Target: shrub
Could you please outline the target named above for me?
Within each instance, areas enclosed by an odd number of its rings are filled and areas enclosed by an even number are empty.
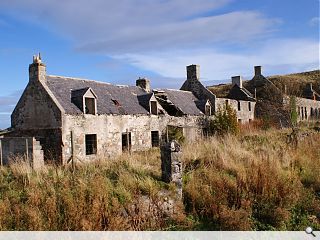
[[[209,133],[210,135],[214,134],[223,135],[230,133],[231,134],[235,134],[235,135],[239,133],[239,126],[237,122],[237,119],[236,112],[230,105],[226,105],[223,109],[219,108],[215,115],[215,118],[209,122]]]

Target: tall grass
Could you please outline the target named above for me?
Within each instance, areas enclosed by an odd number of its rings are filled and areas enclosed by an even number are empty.
[[[218,230],[301,230],[310,225],[316,229],[320,227],[320,141],[320,136],[315,134],[302,141],[295,149],[285,143],[286,133],[268,131],[263,134],[247,136],[239,138],[228,136],[220,139],[216,138],[196,143],[192,148],[185,148],[184,157],[186,166],[184,199],[186,209],[192,216],[195,229]]]
[[[320,134],[311,134],[300,142],[296,149],[286,143],[286,132],[275,130],[261,131],[251,129],[236,136],[228,136],[203,140],[183,146],[183,162],[184,168],[183,183],[183,206],[176,206],[174,215],[168,216],[163,210],[161,205],[167,197],[174,198],[175,194],[174,186],[161,182],[161,166],[159,150],[123,155],[114,159],[101,159],[85,164],[76,164],[74,168],[70,166],[46,166],[40,171],[36,172],[23,162],[0,168],[0,230],[177,230],[301,230],[308,226],[320,229]]]

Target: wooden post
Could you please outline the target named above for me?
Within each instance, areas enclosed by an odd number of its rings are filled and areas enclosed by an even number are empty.
[[[3,160],[2,151],[2,141],[0,138],[0,166],[4,165],[3,164]]]

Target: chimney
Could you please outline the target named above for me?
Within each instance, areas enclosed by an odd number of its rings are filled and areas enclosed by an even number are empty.
[[[242,87],[242,77],[240,76],[233,76],[232,79],[232,85],[236,85],[240,87],[241,89]]]
[[[187,71],[187,79],[190,80],[188,79],[193,79],[200,80],[200,65],[190,65],[186,67]]]
[[[42,62],[40,52],[38,55],[34,56],[33,57],[33,63],[29,65],[29,82],[38,81],[44,81],[46,78],[46,65],[43,63]]]
[[[259,76],[262,75],[262,67],[260,66],[255,66],[254,68],[255,72],[255,76]]]
[[[148,79],[144,78],[138,78],[140,79],[136,80],[136,86],[141,88],[145,91],[149,93],[150,91],[151,93],[150,82]]]

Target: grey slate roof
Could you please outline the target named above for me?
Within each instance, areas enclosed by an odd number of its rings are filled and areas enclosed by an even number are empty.
[[[243,87],[241,89],[238,85],[234,85],[230,90],[227,96],[227,98],[238,100],[253,101],[255,101],[254,97],[252,95],[248,90]]]
[[[206,100],[202,99],[204,100],[199,100],[195,101],[195,103],[198,109],[200,109],[204,114],[205,112],[205,107],[208,100]]]
[[[312,84],[308,84],[305,88],[303,92],[303,97],[314,100],[320,100],[320,95],[313,89]]]
[[[164,92],[167,96],[168,100],[170,101],[177,107],[181,110],[183,114],[192,115],[203,115],[203,114],[197,106],[195,102],[199,100],[193,95],[193,93],[189,91],[176,90],[166,89],[162,89],[158,91]]]
[[[76,105],[71,102],[71,91],[78,90],[80,92],[84,91],[90,87],[94,92],[97,96],[97,114],[150,114],[144,107],[140,105],[138,99],[138,95],[146,95],[145,91],[138,87],[122,86],[117,86],[105,83],[94,81],[54,76],[46,76],[46,83],[48,87],[52,92],[58,101],[62,106],[67,114],[82,114],[82,112]],[[113,100],[116,100],[120,105],[116,105]]]
[[[150,103],[150,100],[153,95],[153,93],[147,93],[143,95],[139,95],[138,98],[138,100],[141,106],[142,106],[147,110],[149,110],[150,106],[149,101]]]

